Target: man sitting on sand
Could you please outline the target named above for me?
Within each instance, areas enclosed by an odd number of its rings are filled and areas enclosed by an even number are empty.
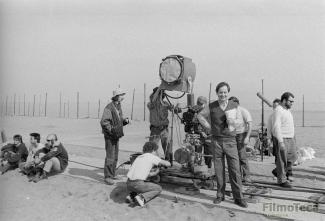
[[[1,160],[1,174],[3,174],[9,170],[14,169],[18,167],[19,163],[26,161],[26,160],[28,153],[27,149],[25,145],[22,141],[22,136],[20,135],[14,135],[13,138],[14,143],[12,144],[8,144],[2,147],[0,156]]]
[[[154,166],[162,166],[169,167],[172,165],[167,161],[163,160],[157,156],[158,145],[154,142],[149,141],[144,144],[143,149],[143,154],[137,157],[133,163],[127,175],[128,178],[127,183],[127,188],[130,194],[127,198],[129,200],[135,200],[142,207],[148,202],[160,194],[162,190],[161,186],[157,184],[151,182],[145,181],[148,177],[157,175],[159,173],[159,169],[155,170],[156,171],[151,171]]]
[[[43,148],[44,148],[44,145],[41,143],[40,142],[41,137],[39,133],[31,133],[30,136],[30,144],[31,144],[28,151],[28,156],[26,162],[23,162],[19,164],[19,167],[22,173],[29,175],[31,174],[35,165],[35,156],[36,152],[37,152]]]
[[[68,164],[68,154],[66,150],[58,139],[56,135],[57,134],[51,134],[47,136],[46,141],[47,142],[45,147],[38,151],[35,155],[38,156],[34,161],[36,165],[40,168],[44,165],[42,171],[37,172],[36,176],[34,177],[33,182],[38,182],[43,179],[47,178],[50,172],[54,172],[56,173],[63,172],[67,166]],[[42,156],[43,152],[45,155]]]

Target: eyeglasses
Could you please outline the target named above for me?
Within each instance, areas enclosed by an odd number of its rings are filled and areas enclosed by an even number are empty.
[[[293,103],[295,102],[292,100],[287,100],[288,102]]]

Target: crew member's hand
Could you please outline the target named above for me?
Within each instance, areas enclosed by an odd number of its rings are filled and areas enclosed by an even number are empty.
[[[202,131],[201,134],[203,137],[204,138],[206,139],[208,137],[206,133]]]
[[[267,145],[270,146],[271,146],[272,142],[270,138],[268,138],[267,141]]]
[[[285,149],[285,147],[284,142],[279,142],[279,146],[280,150],[284,151]]]
[[[41,161],[40,158],[36,158],[34,161],[34,162],[36,165],[40,164]]]
[[[249,142],[249,137],[245,137],[244,142],[244,143],[246,146]]]

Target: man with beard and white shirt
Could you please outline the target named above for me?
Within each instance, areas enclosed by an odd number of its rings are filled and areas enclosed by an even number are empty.
[[[289,92],[284,92],[281,97],[281,104],[277,108],[274,115],[273,132],[274,132],[273,136],[275,137],[273,145],[275,146],[276,150],[276,169],[278,182],[280,186],[288,188],[292,187],[289,181],[287,180],[291,180],[292,172],[292,167],[297,158],[297,153],[295,140],[294,127],[294,122],[292,114],[290,110],[294,102],[294,95]]]

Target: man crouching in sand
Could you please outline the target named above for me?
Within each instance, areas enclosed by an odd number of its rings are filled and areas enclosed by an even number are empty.
[[[51,172],[58,173],[63,172],[66,168],[68,164],[68,154],[66,150],[58,139],[56,135],[57,134],[51,134],[47,136],[46,141],[46,146],[37,152],[35,155],[40,156],[35,159],[35,161],[36,167],[43,168],[41,172],[38,172],[32,181],[36,183],[43,179],[46,179]]]
[[[130,193],[127,197],[128,201],[134,200],[142,207],[148,202],[160,194],[162,190],[161,186],[157,184],[151,182],[145,181],[148,177],[157,175],[159,173],[159,169],[152,171],[150,170],[155,166],[162,166],[169,167],[172,165],[167,161],[163,160],[157,156],[158,145],[154,142],[148,142],[144,143],[143,150],[143,154],[137,157],[133,163],[127,175],[128,178],[127,183],[127,188]]]

